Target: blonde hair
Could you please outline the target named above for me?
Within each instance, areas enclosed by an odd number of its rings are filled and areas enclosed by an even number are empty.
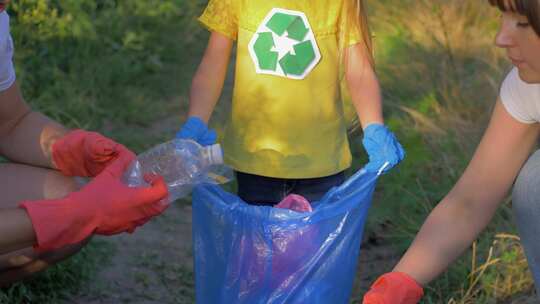
[[[349,135],[359,129],[360,125],[348,86],[345,79],[345,75],[350,67],[348,59],[345,55],[347,50],[350,47],[351,37],[356,41],[360,37],[358,43],[362,46],[363,52],[367,58],[372,70],[375,72],[375,65],[372,38],[367,15],[366,7],[363,0],[343,0],[340,25],[339,49],[340,53],[340,89],[343,111],[343,115]]]
[[[374,65],[373,51],[373,47],[371,31],[369,26],[368,17],[364,0],[344,0],[341,17],[342,19],[342,27],[340,36],[340,51],[342,55],[349,46],[349,39],[351,34],[360,34],[362,41],[360,42],[362,45],[366,55],[367,55],[372,66]]]

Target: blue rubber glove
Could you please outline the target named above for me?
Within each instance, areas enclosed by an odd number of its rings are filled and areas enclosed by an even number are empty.
[[[213,130],[209,130],[205,122],[201,119],[199,117],[191,116],[184,124],[176,135],[176,138],[181,139],[191,139],[203,146],[208,146],[216,143],[217,137],[217,133]]]
[[[364,137],[362,142],[369,157],[369,162],[365,167],[366,170],[370,172],[378,172],[387,161],[389,163],[383,171],[384,174],[400,162],[405,156],[405,152],[401,145],[397,140],[393,133],[385,126],[381,124],[374,123],[367,126],[364,130]]]

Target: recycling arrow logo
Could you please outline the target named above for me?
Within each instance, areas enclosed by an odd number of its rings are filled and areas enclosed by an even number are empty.
[[[254,35],[249,44],[249,52],[256,68],[257,73],[274,75],[294,79],[304,79],[320,61],[321,55],[315,37],[308,20],[305,14],[301,12],[282,9],[278,8],[273,8],[265,18]]]

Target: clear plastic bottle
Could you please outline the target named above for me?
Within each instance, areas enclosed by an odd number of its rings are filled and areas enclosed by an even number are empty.
[[[220,184],[229,181],[232,176],[232,170],[223,164],[222,150],[219,144],[204,147],[192,140],[176,139],[156,146],[138,156],[137,159],[126,172],[124,179],[127,185],[135,187],[147,185],[144,179],[144,175],[149,173],[159,175],[163,177],[168,187],[169,193],[168,201],[171,202],[190,193],[194,185],[204,183]]]

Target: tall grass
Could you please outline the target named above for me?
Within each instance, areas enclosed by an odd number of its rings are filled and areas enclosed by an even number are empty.
[[[13,2],[9,9],[12,20],[12,34],[15,41],[17,74],[27,100],[37,109],[70,126],[102,130],[112,136],[127,140],[132,139],[133,129],[148,127],[151,123],[172,113],[179,113],[181,100],[173,100],[187,88],[188,80],[194,68],[193,57],[199,56],[200,49],[196,46],[205,39],[198,37],[205,32],[200,30],[193,17],[200,9],[201,1],[162,0],[136,1],[68,0],[21,0]]]
[[[493,43],[498,24],[498,12],[483,1],[401,0],[368,1],[372,11],[371,21],[374,28],[378,74],[384,91],[388,123],[396,130],[408,153],[407,158],[397,171],[383,179],[381,202],[374,204],[370,225],[382,222],[391,223],[393,229],[389,236],[400,250],[405,250],[429,213],[448,191],[460,175],[471,156],[486,125],[497,96],[499,84],[509,67],[502,51],[496,49]],[[508,201],[503,204],[489,228],[479,238],[472,249],[442,276],[428,287],[424,303],[487,303],[508,298],[531,289],[532,283],[519,242],[512,238],[497,238],[497,233],[515,233]]]
[[[182,115],[181,100],[177,99],[186,89],[200,53],[200,47],[206,34],[195,22],[194,17],[201,10],[202,1],[168,0],[125,1],[107,0],[17,0],[10,3],[11,30],[15,46],[15,63],[18,82],[22,87],[25,98],[34,109],[41,111],[70,127],[97,130],[138,151],[172,135],[176,126],[157,134],[144,132],[152,123],[166,117]],[[30,280],[0,290],[0,303],[57,303],[71,294],[84,289],[84,282],[90,278],[93,272],[103,266],[112,249],[93,242],[90,246],[77,255]]]

